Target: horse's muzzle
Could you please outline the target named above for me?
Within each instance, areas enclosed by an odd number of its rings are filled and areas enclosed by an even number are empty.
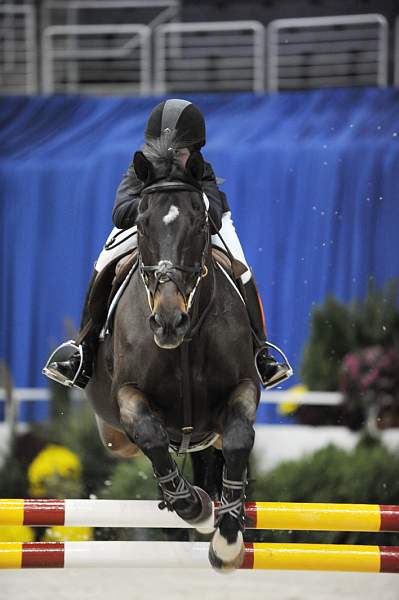
[[[171,349],[176,348],[183,342],[185,334],[186,334],[190,326],[190,318],[187,312],[183,312],[176,308],[172,311],[167,313],[161,310],[153,313],[149,318],[150,326],[154,334],[154,342],[160,347],[166,349]]]

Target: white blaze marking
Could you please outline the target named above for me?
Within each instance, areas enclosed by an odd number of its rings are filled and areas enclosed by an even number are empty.
[[[166,226],[175,220],[176,220],[179,215],[179,211],[177,207],[175,205],[171,205],[168,214],[165,215],[162,219]]]

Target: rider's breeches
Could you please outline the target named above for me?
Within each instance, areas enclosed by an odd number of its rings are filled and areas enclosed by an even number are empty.
[[[133,250],[137,247],[137,229],[136,226],[125,230],[114,228],[108,238],[104,248],[99,256],[95,266],[96,271],[99,272],[112,260],[118,256]],[[241,276],[241,280],[245,285],[251,278],[251,271],[245,258],[244,253],[232,220],[230,211],[223,213],[220,234],[234,258],[245,264],[248,270]],[[223,243],[218,235],[212,235],[212,245],[213,245],[225,250]],[[115,239],[114,244],[110,243]]]

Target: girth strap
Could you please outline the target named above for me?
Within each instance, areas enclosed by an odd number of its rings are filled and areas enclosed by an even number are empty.
[[[189,361],[189,340],[184,340],[180,347],[181,373],[180,394],[183,406],[183,415],[182,438],[178,452],[179,455],[186,453],[189,447],[192,433],[193,432],[192,419],[192,396],[191,377]]]

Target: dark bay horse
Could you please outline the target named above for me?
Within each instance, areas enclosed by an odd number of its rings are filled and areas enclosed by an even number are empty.
[[[259,400],[259,387],[254,365],[251,330],[245,305],[227,277],[213,261],[210,242],[210,227],[200,185],[203,169],[202,155],[192,153],[183,171],[170,148],[161,145],[152,149],[151,162],[141,151],[135,154],[134,165],[137,175],[144,183],[138,218],[138,265],[117,306],[112,331],[100,346],[96,359],[94,375],[87,388],[87,394],[94,408],[101,437],[105,445],[119,456],[130,457],[141,451],[151,462],[166,506],[187,521],[199,525],[210,516],[210,498],[204,490],[188,482],[180,472],[169,451],[171,443],[183,450],[204,441],[221,445],[224,462],[221,501],[216,513],[216,528],[209,551],[211,564],[219,570],[239,567],[243,558],[244,503],[248,459],[254,443],[253,425]]]

